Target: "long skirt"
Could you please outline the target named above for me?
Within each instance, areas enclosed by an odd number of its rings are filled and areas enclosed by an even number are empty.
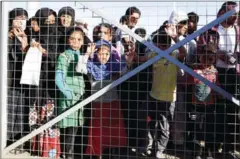
[[[8,109],[7,115],[8,119],[7,124],[7,139],[10,140],[15,140],[23,136],[24,122],[24,113],[26,108],[25,107],[25,97],[23,92],[20,91],[22,90],[17,90],[9,89],[8,92]]]
[[[124,146],[127,144],[125,128],[124,123],[122,116],[121,106],[119,101],[113,101],[109,103],[93,103],[92,106],[92,117],[90,121],[89,133],[88,140],[88,146],[86,150],[86,154],[94,155],[97,156],[101,156],[103,151],[107,148],[120,147]]]

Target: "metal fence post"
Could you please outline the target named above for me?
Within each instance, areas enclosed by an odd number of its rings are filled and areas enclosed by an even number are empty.
[[[1,124],[1,133],[0,138],[1,136],[0,151],[0,158],[3,158],[3,151],[6,146],[7,136],[7,66],[8,48],[7,50],[8,44],[8,10],[9,2],[1,2],[1,9],[2,13],[1,18],[1,40],[1,45],[0,50],[1,48],[0,59],[0,104],[1,102],[0,107],[1,118],[0,116]]]

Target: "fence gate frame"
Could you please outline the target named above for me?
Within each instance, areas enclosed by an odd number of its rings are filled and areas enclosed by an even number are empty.
[[[0,72],[0,114],[1,112],[0,118],[1,130],[1,134],[0,153],[0,158],[3,158],[4,156],[4,148],[6,147],[7,135],[7,98],[7,73],[8,67],[7,69],[8,45],[8,20],[8,12],[9,2],[2,2],[0,3],[1,11],[1,18],[0,23],[1,29],[0,33],[1,37],[0,42],[1,51],[0,60],[1,63]]]
[[[2,10],[2,22],[1,35],[1,52],[0,56],[1,62],[1,71],[0,73],[1,77],[0,81],[1,91],[0,95],[1,103],[1,139],[1,146],[0,144],[1,152],[1,157],[4,157],[8,152],[22,144],[58,122],[79,109],[83,107],[92,101],[98,98],[105,93],[128,79],[160,59],[164,57],[177,66],[194,77],[198,79],[226,98],[234,103],[239,106],[240,106],[239,100],[233,97],[232,95],[213,83],[212,83],[200,75],[194,72],[193,70],[169,55],[172,52],[209,29],[225,20],[228,17],[239,11],[239,7],[236,7],[199,29],[195,32],[179,42],[172,46],[168,49],[163,51],[134,33],[128,28],[124,27],[115,20],[113,20],[109,17],[98,10],[93,8],[90,4],[85,4],[78,2],[96,14],[100,16],[116,26],[126,33],[142,43],[149,48],[159,54],[136,68],[130,71],[110,84],[100,90],[84,100],[45,124],[29,133],[29,134],[23,137],[7,147],[6,146],[7,115],[7,59],[6,61],[7,54],[7,50],[8,42],[7,44],[8,30],[8,2],[2,2],[1,8]]]

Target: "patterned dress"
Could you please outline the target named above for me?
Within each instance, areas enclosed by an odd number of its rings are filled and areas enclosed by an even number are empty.
[[[65,76],[64,79],[65,84],[73,91],[73,99],[71,100],[66,99],[66,98],[61,91],[60,98],[58,104],[58,114],[62,113],[71,107],[82,99],[85,92],[85,85],[83,75],[82,73],[78,73],[75,71],[76,65],[77,64],[80,53],[79,51],[74,51],[70,49],[69,49],[64,52],[64,53],[60,54],[59,59],[58,57],[57,63],[56,70],[60,70],[63,71]],[[60,128],[73,127],[82,126],[84,121],[83,120],[83,109],[80,109],[76,112],[75,112],[59,122],[59,124]]]

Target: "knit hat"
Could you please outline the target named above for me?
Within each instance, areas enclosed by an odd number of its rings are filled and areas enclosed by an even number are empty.
[[[82,25],[86,23],[83,19],[77,19],[76,21],[75,19],[75,24],[80,25],[81,24]]]
[[[171,24],[175,24],[175,25],[182,21],[187,21],[188,19],[188,17],[186,13],[182,11],[174,11],[170,14],[172,15],[169,17],[168,23]]]

